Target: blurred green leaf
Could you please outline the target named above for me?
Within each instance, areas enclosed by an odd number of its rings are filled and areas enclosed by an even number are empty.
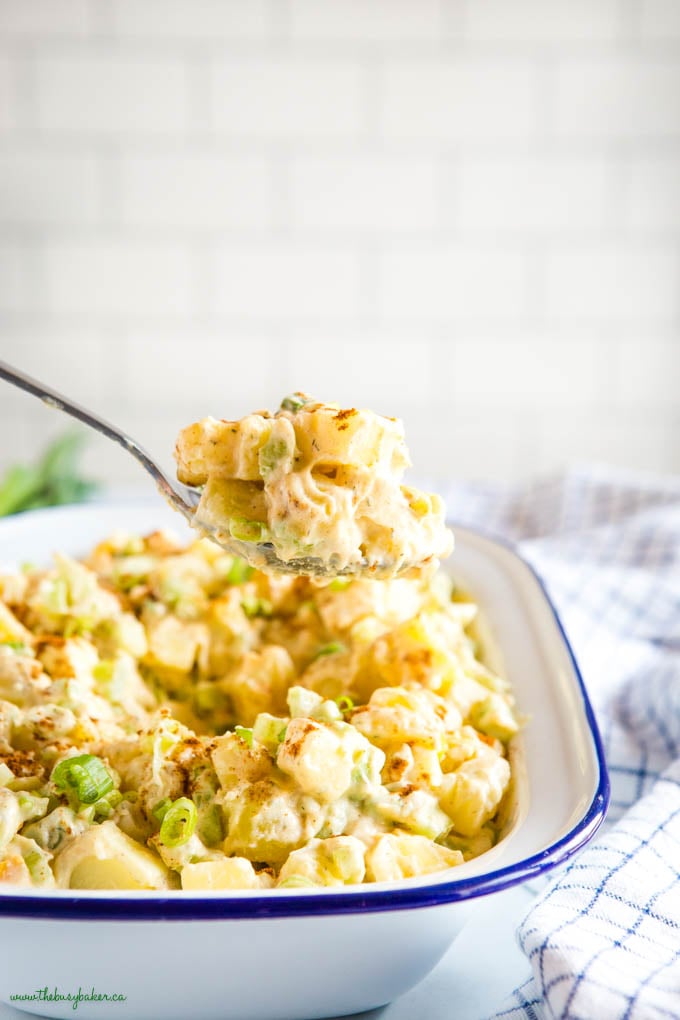
[[[84,501],[98,488],[97,484],[82,477],[79,472],[79,460],[86,441],[86,433],[69,431],[56,439],[46,450],[36,465],[14,465],[9,468],[0,482],[0,517],[27,510]]]

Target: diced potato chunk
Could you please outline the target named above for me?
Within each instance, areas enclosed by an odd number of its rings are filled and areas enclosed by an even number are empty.
[[[456,831],[466,836],[473,836],[480,830],[483,824],[493,816],[508,785],[510,778],[510,766],[505,758],[498,756],[494,760],[492,754],[484,758],[468,760],[461,765],[457,771],[444,776],[441,788],[440,805],[450,818]]]
[[[269,862],[276,865],[281,864],[292,850],[297,849],[314,836],[323,823],[324,816],[320,805],[308,797],[302,798],[282,788],[271,780],[260,780],[243,789],[238,789],[229,797],[225,798],[225,807],[228,813],[228,834],[223,846],[226,853],[245,857],[254,862]]]
[[[177,474],[180,481],[190,485],[204,485],[211,473],[227,478],[254,481],[260,479],[258,452],[269,436],[271,429],[271,422],[259,415],[254,414],[237,421],[218,420],[208,417],[183,429],[178,438],[175,453],[178,466]]]
[[[0,600],[0,642],[20,642],[31,646],[33,642],[33,635],[21,623],[15,616],[3,601]]]
[[[151,665],[158,668],[184,673],[190,672],[202,648],[208,645],[208,633],[204,624],[182,621],[173,616],[169,615],[160,619],[149,627],[149,647],[148,658]]]
[[[126,835],[110,820],[93,827],[74,839],[55,858],[54,871],[59,887],[81,889],[170,889],[169,873],[163,863],[150,851]]]
[[[432,692],[424,689],[407,689],[403,687],[389,687],[376,689],[371,696],[369,704],[358,709],[352,716],[352,724],[373,742],[384,748],[413,742],[438,750],[443,749],[446,733],[455,731],[460,724],[460,717],[456,710]]]
[[[20,829],[24,820],[19,805],[17,797],[13,792],[4,787],[0,787],[0,852],[2,852]]]
[[[295,718],[288,724],[285,738],[278,753],[277,766],[294,779],[302,791],[325,802],[336,800],[344,794],[351,784],[354,765],[353,748],[328,727],[309,719]]]
[[[235,733],[229,733],[214,739],[211,755],[214,768],[223,789],[229,790],[241,783],[252,783],[270,776],[273,766],[272,760],[265,748],[257,744],[250,746]]]
[[[241,857],[224,858],[226,859],[186,864],[181,873],[182,889],[192,891],[254,889],[268,888],[272,884],[270,876],[265,873],[257,873],[249,860]]]
[[[372,881],[384,881],[397,880],[437,872],[463,863],[463,855],[458,851],[447,849],[422,836],[396,832],[379,837],[366,854],[367,877]]]
[[[0,859],[0,886],[5,884],[21,888],[26,888],[32,885],[30,872],[25,862],[23,857],[19,852],[9,848]]]
[[[519,726],[507,701],[500,695],[496,693],[491,693],[481,702],[475,705],[471,715],[471,721],[478,730],[504,742],[508,741],[518,732]]]
[[[295,673],[293,662],[287,650],[278,645],[268,645],[260,651],[245,654],[237,670],[227,675],[222,682],[224,689],[231,699],[236,717],[243,726],[251,726],[259,713],[266,711],[285,713],[287,692]]]
[[[433,841],[450,827],[450,820],[446,814],[438,805],[436,796],[425,790],[413,790],[406,795],[390,794],[388,799],[377,804],[376,810],[380,817],[397,824],[419,835],[426,836]]]
[[[363,881],[365,873],[365,845],[358,839],[351,836],[338,836],[325,839],[313,839],[304,847],[291,853],[280,872],[278,886],[290,887],[306,884],[328,886],[359,883]]]

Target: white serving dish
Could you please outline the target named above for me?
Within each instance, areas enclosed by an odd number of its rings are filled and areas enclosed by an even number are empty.
[[[575,660],[553,607],[536,575],[509,547],[467,529],[455,528],[457,544],[449,567],[480,604],[522,712],[530,717],[522,740],[525,769],[518,818],[509,836],[490,852],[454,870],[425,878],[352,887],[342,891],[288,890],[201,894],[70,892],[0,894],[0,1001],[44,1016],[93,1018],[108,1015],[134,1020],[178,1020],[192,1016],[208,1020],[290,1020],[344,1015],[383,1005],[408,990],[428,974],[461,931],[479,899],[556,867],[586,843],[601,823],[608,803],[608,783],[600,738]],[[33,512],[0,521],[0,567],[27,561],[45,563],[56,548],[78,555],[116,528],[144,532],[167,526],[190,534],[181,518],[159,501],[145,504],[101,504]],[[78,990],[126,996],[121,1002],[71,1002],[11,997],[41,991],[77,994]]]

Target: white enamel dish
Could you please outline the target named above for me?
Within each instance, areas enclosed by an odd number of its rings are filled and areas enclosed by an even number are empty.
[[[298,1020],[350,1014],[382,1005],[407,991],[428,974],[461,931],[479,899],[553,869],[590,840],[605,816],[609,793],[602,746],[581,677],[558,618],[537,576],[510,548],[470,530],[454,527],[457,546],[448,566],[479,604],[522,713],[529,717],[522,740],[524,765],[517,819],[509,835],[494,850],[458,868],[425,878],[351,887],[341,891],[292,890],[196,894],[82,892],[0,893],[0,1001],[43,1016],[92,1018],[112,1015],[127,1020],[178,1020],[192,1016],[208,1020]],[[26,562],[47,563],[54,549],[80,555],[115,528],[145,533],[163,526],[190,535],[181,518],[160,502],[141,504],[103,504],[33,512],[0,521],[0,567]],[[117,1001],[74,1002],[36,997],[40,991],[125,996]],[[37,993],[34,999],[12,997]]]

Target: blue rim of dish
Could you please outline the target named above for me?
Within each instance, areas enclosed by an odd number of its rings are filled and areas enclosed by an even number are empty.
[[[601,736],[579,667],[557,611],[540,576],[510,541],[477,528],[460,525],[467,531],[504,548],[517,558],[530,573],[542,592],[569,656],[580,691],[598,765],[598,783],[592,801],[584,814],[568,833],[538,853],[506,867],[484,874],[428,886],[407,886],[385,890],[362,887],[358,891],[290,894],[283,896],[264,895],[251,897],[186,897],[175,892],[167,896],[121,897],[99,899],[76,895],[0,894],[0,915],[60,920],[111,921],[198,921],[316,916],[415,909],[439,906],[473,899],[509,888],[535,878],[567,861],[591,839],[603,821],[609,804],[610,788]]]

